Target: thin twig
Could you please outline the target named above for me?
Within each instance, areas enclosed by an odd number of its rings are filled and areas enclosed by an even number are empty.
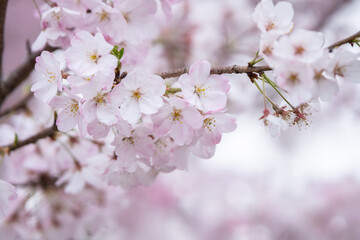
[[[336,42],[328,47],[328,49],[330,52],[335,48],[348,43],[351,44],[355,39],[360,37],[360,31],[358,31],[358,32],[346,38]]]
[[[9,114],[10,113],[15,112],[22,109],[25,109],[26,107],[27,102],[33,97],[33,93],[29,93],[24,99],[19,102],[15,105],[7,109],[2,112],[0,112],[0,118],[4,116]]]
[[[218,75],[225,74],[239,74],[244,73],[261,72],[273,70],[268,66],[260,66],[256,67],[240,66],[234,65],[232,66],[222,67],[212,68],[210,72],[212,74]],[[159,74],[163,79],[175,77],[178,77],[183,74],[188,72],[188,69],[184,68],[181,68],[176,70],[168,72],[164,72],[160,74]]]
[[[7,154],[13,151],[29,144],[36,143],[38,140],[43,139],[47,137],[53,137],[58,131],[56,124],[56,118],[57,120],[56,113],[55,112],[54,122],[52,126],[52,127],[45,129],[33,136],[21,141],[17,141],[12,144],[2,147],[0,147],[0,154]]]
[[[39,7],[35,0],[32,0],[34,5],[35,5],[35,7],[39,15],[41,21],[42,19],[42,15]]]

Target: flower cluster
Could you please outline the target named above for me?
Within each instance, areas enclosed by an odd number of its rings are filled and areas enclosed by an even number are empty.
[[[291,109],[285,112],[284,108],[275,108],[275,113],[269,117],[268,109],[262,118],[265,119],[265,125],[273,126],[276,130],[274,135],[278,135],[281,129],[286,129],[285,121],[290,121],[292,123],[297,123],[301,120],[306,120],[306,117],[303,113],[304,107],[309,106],[310,102],[321,100],[326,101],[330,100],[337,94],[339,87],[338,79],[344,79],[349,82],[360,83],[358,76],[360,67],[359,54],[341,48],[334,51],[330,48],[324,47],[325,38],[323,34],[319,32],[302,29],[294,29],[294,24],[292,21],[294,11],[290,3],[281,1],[274,5],[272,0],[262,0],[256,7],[253,15],[253,19],[261,31],[260,52],[261,56],[273,70],[275,81],[273,82],[265,75],[262,76],[264,80],[277,90],[281,90],[287,93],[288,99],[285,99]]]
[[[275,6],[272,0],[262,0],[256,7],[252,17],[261,32],[259,50],[254,59],[244,67],[236,66],[212,68],[210,62],[194,56],[176,60],[185,65],[188,59],[195,59],[189,69],[178,74],[158,74],[166,69],[178,67],[175,63],[164,63],[164,58],[178,52],[190,52],[192,40],[198,44],[209,41],[206,34],[213,31],[206,29],[202,31],[187,21],[178,30],[172,44],[160,35],[168,30],[165,23],[173,18],[173,6],[182,0],[51,0],[38,8],[42,30],[32,46],[32,50],[40,50],[47,46],[51,46],[52,51],[43,51],[36,59],[35,70],[29,78],[32,84],[31,91],[37,97],[28,102],[25,111],[2,119],[0,131],[0,160],[5,170],[0,176],[7,181],[24,189],[31,189],[33,193],[18,198],[14,186],[0,179],[0,217],[8,216],[0,225],[0,235],[10,239],[96,239],[109,235],[103,239],[117,239],[121,231],[116,224],[132,208],[130,202],[134,200],[126,195],[137,185],[150,185],[158,174],[187,169],[189,161],[195,158],[207,159],[214,156],[216,145],[220,143],[223,134],[235,131],[236,119],[227,112],[228,94],[230,90],[228,73],[245,73],[264,97],[264,113],[261,119],[272,135],[277,136],[290,125],[308,123],[312,111],[320,100],[329,100],[337,93],[342,82],[358,83],[360,67],[359,54],[344,48],[324,47],[324,34],[317,32],[294,28],[292,4],[279,1]],[[283,104],[276,104],[268,93],[269,89],[283,99]],[[221,28],[232,22],[232,11],[224,13],[224,22]],[[111,231],[106,233],[97,223],[98,216]],[[32,204],[44,206],[35,211],[29,210]],[[221,44],[208,44],[209,52]],[[221,62],[225,54],[219,54],[215,56]],[[272,105],[273,113],[266,106],[267,101]],[[228,41],[225,50],[234,48]],[[268,66],[256,66],[260,62],[265,62]],[[113,206],[118,206],[119,211],[113,212]],[[228,38],[227,29],[222,29]],[[184,9],[190,6],[186,1]],[[5,226],[12,226],[8,232]],[[18,144],[25,140],[26,144]]]
[[[107,161],[103,162],[103,172],[90,171],[97,162],[88,161],[76,156],[71,167],[61,174],[57,184],[67,183],[65,191],[75,193],[81,191],[86,183],[97,187],[100,178],[111,185],[120,185],[126,188],[141,184],[147,184],[160,172],[167,172],[177,169],[186,169],[188,160],[192,155],[202,158],[210,158],[215,154],[215,145],[220,142],[222,134],[235,130],[236,126],[235,119],[226,113],[227,94],[230,88],[227,78],[210,74],[211,66],[207,61],[198,61],[191,66],[188,74],[181,75],[175,86],[167,85],[162,77],[152,73],[145,68],[139,68],[131,61],[127,61],[132,55],[130,43],[141,44],[148,36],[141,34],[145,27],[138,25],[147,21],[154,12],[154,1],[137,1],[135,5],[141,5],[141,11],[125,1],[109,3],[100,2],[92,6],[88,5],[85,13],[80,8],[69,11],[59,5],[49,10],[59,14],[70,12],[79,18],[85,14],[82,26],[73,26],[80,31],[67,33],[69,26],[59,18],[57,24],[47,23],[46,31],[54,28],[68,38],[68,41],[48,42],[63,49],[53,53],[45,51],[36,59],[36,69],[39,77],[32,89],[37,97],[44,101],[57,111],[56,126],[61,131],[79,135],[83,138],[88,138],[110,142],[114,153],[108,153]],[[169,2],[163,2],[162,6],[167,10]],[[98,180],[91,179],[91,174],[97,175]],[[96,30],[84,26],[99,26]],[[98,23],[87,23],[88,18]],[[43,17],[43,23],[48,18]],[[128,73],[122,70],[128,68]],[[165,15],[170,16],[168,11]]]

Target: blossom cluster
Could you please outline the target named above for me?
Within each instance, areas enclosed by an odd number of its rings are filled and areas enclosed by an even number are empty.
[[[123,231],[117,229],[118,216],[127,216],[127,211],[133,210],[128,201],[135,201],[125,193],[139,185],[150,185],[158,174],[187,169],[188,163],[195,158],[210,159],[215,153],[216,145],[220,143],[223,134],[235,131],[236,119],[226,112],[230,87],[228,76],[214,73],[209,61],[195,59],[187,72],[167,80],[158,73],[164,71],[163,55],[157,52],[156,43],[166,40],[160,38],[161,31],[165,31],[164,22],[173,18],[173,6],[182,0],[52,0],[39,7],[40,22],[42,30],[32,46],[33,51],[51,47],[52,51],[43,51],[36,59],[35,70],[30,77],[32,91],[36,98],[28,103],[31,111],[9,116],[0,127],[0,146],[7,146],[29,137],[55,122],[56,129],[45,139],[4,154],[4,171],[0,177],[22,189],[32,188],[33,193],[13,201],[17,196],[15,187],[0,179],[0,217],[8,216],[0,226],[0,236],[4,235],[9,239],[75,239],[117,239]],[[276,136],[290,124],[308,121],[309,109],[314,101],[328,100],[336,94],[342,81],[358,83],[360,67],[359,54],[344,48],[332,49],[324,47],[324,37],[322,33],[294,28],[292,4],[279,1],[275,6],[271,0],[262,0],[256,7],[252,17],[261,32],[259,51],[254,60],[248,63],[248,67],[256,67],[259,62],[266,63],[272,72],[247,73],[250,79],[264,96],[264,100],[271,103],[275,113],[270,113],[265,104],[264,114],[261,118],[272,134]],[[288,105],[276,105],[265,92],[265,85],[276,91]],[[184,43],[188,43],[190,32],[195,28],[189,24],[187,33],[179,31]],[[107,232],[95,223],[94,216],[104,221],[111,232]],[[44,206],[35,211],[29,210],[32,204]],[[119,212],[113,213],[113,206],[118,206]],[[36,121],[29,118],[29,113],[36,117]],[[263,88],[258,86],[259,79],[263,84]]]
[[[339,82],[343,79],[349,82],[356,83],[360,82],[359,74],[360,68],[359,53],[342,48],[334,50],[324,46],[325,42],[324,36],[321,32],[311,31],[294,27],[293,19],[294,11],[291,3],[282,1],[274,5],[272,0],[262,0],[256,7],[252,16],[258,27],[261,31],[260,49],[260,53],[268,65],[272,67],[275,80],[276,87],[285,91],[291,103],[299,108],[291,110],[296,115],[294,122],[300,120],[306,120],[306,114],[301,110],[308,106],[310,101],[314,102],[319,100],[328,101],[332,99],[339,91]],[[270,116],[268,112],[264,113],[265,124],[275,128],[273,135],[278,135],[281,129],[286,128],[286,123],[289,119],[289,111],[285,111],[284,108]]]
[[[58,185],[66,183],[65,191],[73,193],[79,193],[87,183],[97,187],[102,180],[111,185],[120,185],[126,188],[141,184],[147,184],[160,172],[168,172],[177,169],[186,169],[188,160],[192,155],[202,158],[209,158],[214,155],[216,145],[220,142],[222,133],[231,132],[236,128],[235,119],[226,113],[227,94],[230,88],[228,81],[225,77],[210,74],[211,66],[207,61],[198,61],[191,66],[188,74],[183,74],[177,83],[179,91],[173,91],[174,87],[166,84],[161,77],[137,66],[136,62],[129,60],[135,55],[132,50],[140,46],[132,47],[133,44],[141,44],[152,39],[144,32],[156,10],[154,1],[137,1],[136,5],[141,6],[141,10],[132,3],[125,1],[118,1],[107,3],[100,1],[85,1],[79,4],[57,4],[43,13],[41,22],[44,28],[32,48],[43,47],[45,41],[52,46],[62,48],[53,53],[44,50],[36,60],[36,80],[31,89],[36,97],[49,104],[57,113],[56,125],[60,132],[67,132],[86,138],[105,141],[115,148],[112,154],[109,149],[106,159],[96,173],[88,169],[95,169],[98,163],[78,157],[73,157],[74,164],[59,173]],[[170,16],[166,6],[166,17]]]

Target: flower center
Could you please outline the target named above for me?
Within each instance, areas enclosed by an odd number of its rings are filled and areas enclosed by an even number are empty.
[[[48,78],[48,82],[51,83],[53,83],[56,79],[55,74],[52,72],[47,71]]]
[[[89,60],[95,62],[93,63],[97,63],[97,62],[100,57],[97,53],[97,51],[95,50],[93,50],[88,53]]]
[[[65,110],[66,114],[72,117],[76,117],[78,113],[79,109],[79,104],[74,102],[73,103],[69,103],[65,104]]]
[[[138,90],[133,91],[133,93],[132,97],[137,101],[140,99],[143,94],[140,90],[140,88],[136,89]]]
[[[199,97],[201,96],[206,97],[206,89],[207,91],[208,87],[206,87],[203,85],[199,86],[195,86],[194,94],[195,92]]]
[[[103,104],[101,103],[105,102],[104,94],[103,94],[99,92],[98,94],[97,92],[97,95],[94,99],[95,102],[99,104]]]
[[[135,139],[131,136],[129,137],[124,137],[122,140],[125,145],[133,145],[135,143]]]
[[[270,46],[266,46],[263,51],[263,54],[267,56],[271,56],[272,54],[273,48]]]
[[[179,121],[181,125],[182,123],[182,117],[183,119],[181,112],[181,110],[176,108],[173,108],[173,110],[171,114],[171,118],[169,119],[171,119],[173,123],[178,121],[178,123]]]
[[[298,73],[291,73],[288,78],[287,80],[292,84],[295,84],[299,82]]]
[[[346,70],[344,66],[340,66],[337,64],[334,68],[334,75],[338,75],[339,76],[344,77],[345,71]]]
[[[270,31],[270,30],[274,29],[275,24],[271,21],[267,23],[266,28],[265,26],[266,31]]]
[[[315,71],[314,76],[314,78],[318,83],[319,81],[324,79],[324,75],[323,74],[324,70],[319,70],[321,71]]]
[[[305,49],[301,46],[296,46],[295,49],[295,55],[302,55],[304,53]]]
[[[99,15],[100,17],[100,21],[104,21],[104,20],[108,21],[109,20],[109,16],[107,12],[103,10],[102,11]]]
[[[213,129],[216,125],[215,126],[216,121],[214,117],[210,117],[206,118],[203,122],[203,126],[207,129],[209,130],[207,131],[212,131],[212,127]]]

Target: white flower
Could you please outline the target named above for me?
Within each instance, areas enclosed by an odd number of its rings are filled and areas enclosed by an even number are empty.
[[[184,97],[189,103],[193,105],[197,108],[204,111],[214,111],[222,109],[226,106],[227,98],[227,94],[230,88],[228,81],[229,80],[224,77],[216,75],[210,75],[211,66],[209,62],[205,61],[199,61],[190,66],[189,74],[184,74],[180,76],[179,81]]]
[[[292,7],[291,3],[285,2],[283,1],[279,2],[274,6],[272,0],[262,0],[256,7],[254,12],[252,16],[258,27],[262,32],[270,32],[270,31],[279,35],[285,34],[291,31],[293,27],[292,18],[293,20],[294,11]]]
[[[101,33],[98,33],[94,36],[88,32],[84,31],[79,31],[71,40],[71,47],[66,50],[65,54],[68,67],[79,74],[89,76],[95,74],[97,71],[102,70],[108,71],[109,70],[114,70],[117,65],[117,60],[115,56],[110,53],[113,47],[113,46],[106,42],[106,41]]]
[[[296,59],[300,61],[311,63],[322,57],[324,52],[323,47],[324,41],[324,37],[322,33],[318,32],[300,29],[295,31],[290,35],[282,36],[274,45],[273,55],[282,59]]]
[[[336,54],[334,58],[331,62],[330,71],[331,69],[330,75],[336,77],[334,76],[342,77],[347,81],[355,83],[360,83],[360,60],[358,60],[359,54],[356,54],[349,51],[341,51]]]
[[[152,114],[156,113],[163,104],[163,100],[162,97],[165,92],[166,88],[164,81],[161,77],[153,74],[149,74],[138,70],[134,70],[136,71],[131,72],[123,79],[121,83],[114,88],[111,95],[111,99],[112,103],[120,107],[120,113],[122,118],[130,123],[137,123],[139,120],[142,114]]]
[[[57,90],[62,91],[62,80],[61,67],[60,63],[53,54],[47,51],[43,51],[40,56],[36,58],[35,68],[38,74],[39,74],[39,78],[36,83],[32,86],[31,91],[33,91],[35,96],[41,99],[46,102],[48,102],[57,94]]]

